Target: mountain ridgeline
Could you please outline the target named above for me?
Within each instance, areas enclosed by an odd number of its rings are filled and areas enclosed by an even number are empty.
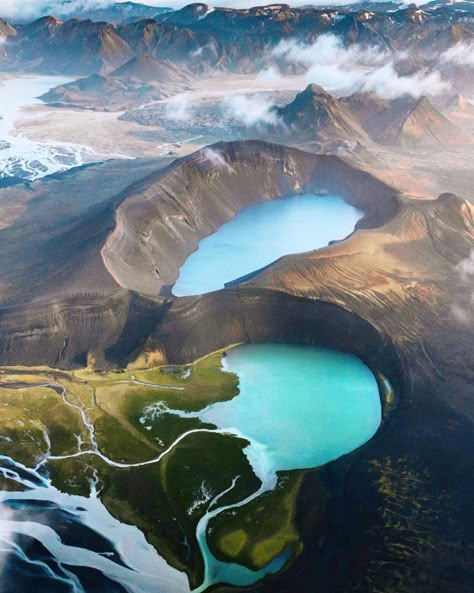
[[[447,113],[454,116],[452,120],[439,111],[427,97],[416,98],[406,95],[394,100],[384,99],[372,92],[356,92],[348,96],[337,99],[317,85],[310,84],[306,89],[296,95],[295,99],[284,107],[274,109],[277,122],[258,127],[255,132],[272,139],[283,138],[289,143],[306,145],[316,143],[321,145],[326,142],[350,144],[358,143],[367,147],[373,143],[395,147],[412,149],[421,148],[445,148],[472,145],[474,141],[473,134],[455,124],[462,113],[466,118],[471,114],[472,105],[463,98],[452,97],[445,108]]]
[[[412,6],[387,12],[374,3],[374,9],[348,8],[295,8],[282,4],[246,9],[214,9],[204,4],[194,4],[177,11],[149,11],[150,7],[134,8],[131,3],[119,4],[104,12],[72,14],[66,10],[60,15],[46,15],[31,23],[19,23],[12,26],[0,20],[0,35],[6,39],[2,53],[2,69],[24,70],[46,73],[87,75],[108,73],[123,65],[137,54],[147,54],[159,60],[171,59],[175,62],[184,62],[196,74],[204,74],[210,71],[255,72],[275,61],[272,51],[281,41],[296,38],[305,43],[312,43],[322,34],[333,33],[346,45],[357,44],[376,47],[389,51],[406,51],[415,54],[445,51],[460,41],[467,43],[474,39],[474,10],[470,4],[446,7],[442,2],[419,9]]]
[[[103,74],[94,74],[54,88],[40,97],[45,102],[51,105],[120,111],[132,106],[146,102],[163,99],[183,91],[189,87],[196,79],[184,65],[176,65],[168,60],[158,60],[146,54],[141,54],[132,58],[123,65],[107,75]]]

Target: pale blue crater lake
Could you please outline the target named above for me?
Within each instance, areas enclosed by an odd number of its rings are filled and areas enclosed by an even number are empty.
[[[213,234],[200,241],[198,250],[189,256],[181,268],[178,279],[173,289],[174,296],[188,296],[202,294],[223,288],[225,284],[262,268],[285,255],[304,252],[327,246],[330,241],[343,239],[353,231],[357,222],[362,216],[361,212],[344,201],[342,197],[334,195],[322,196],[306,194],[267,201],[248,207],[241,211],[230,221],[222,226]]]

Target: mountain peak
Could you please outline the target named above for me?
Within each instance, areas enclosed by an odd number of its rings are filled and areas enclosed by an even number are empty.
[[[322,95],[326,96],[330,96],[322,87],[314,83],[310,83],[304,90],[301,94],[316,96]]]
[[[403,115],[397,121],[397,117],[392,123],[392,127],[388,131],[388,135],[392,137],[393,143],[402,147],[431,146],[458,146],[472,143],[474,139],[472,135],[459,128],[436,109],[428,98],[423,96]]]
[[[318,141],[330,139],[355,140],[369,139],[362,128],[342,102],[334,98],[321,87],[315,84],[310,84],[302,92],[298,93],[291,103],[277,110],[279,116],[285,125],[289,129],[299,137],[307,140]]]
[[[193,75],[183,66],[178,66],[167,60],[158,60],[146,53],[141,53],[131,59],[123,65],[111,73],[111,76],[115,78],[133,78],[145,82],[157,82],[163,84],[190,84],[194,79]]]
[[[4,38],[16,35],[16,31],[8,22],[1,18],[0,19],[0,37]]]
[[[47,15],[45,16],[40,18],[35,21],[38,24],[48,27],[60,26],[62,25],[64,21],[51,15]]]

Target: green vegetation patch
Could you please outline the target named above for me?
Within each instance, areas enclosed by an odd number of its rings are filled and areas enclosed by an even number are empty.
[[[294,516],[296,499],[299,491],[304,472],[300,471],[293,471],[280,474],[277,486],[274,491],[268,492],[242,507],[225,511],[213,519],[209,526],[208,543],[213,554],[222,561],[239,563],[253,570],[261,569],[287,549],[291,549],[293,558],[301,552],[302,545],[294,523]]]
[[[76,372],[76,377],[86,380],[94,387],[97,406],[95,410],[96,418],[95,423],[98,441],[101,447],[117,460],[133,461],[138,459],[133,447],[126,438],[117,439],[116,430],[124,429],[139,443],[148,443],[148,447],[144,446],[145,458],[142,454],[141,460],[148,459],[146,451],[160,452],[169,446],[183,433],[196,428],[211,427],[201,423],[198,419],[182,418],[165,412],[156,416],[153,421],[143,422],[144,410],[149,406],[159,403],[171,410],[197,411],[214,402],[228,400],[238,395],[238,375],[222,370],[221,353],[215,353],[194,363],[182,368],[182,372],[162,372],[159,368],[132,372],[101,374],[86,371]],[[147,385],[136,384],[137,380]]]
[[[248,541],[248,536],[247,532],[243,529],[237,529],[237,530],[229,532],[222,536],[219,541],[219,546],[222,552],[228,557],[232,558],[236,558],[242,552],[246,545]]]
[[[30,467],[47,454],[50,446],[52,455],[60,455],[73,453],[77,451],[77,439],[75,435],[80,436],[83,440],[87,440],[87,435],[77,411],[65,405],[60,395],[47,387],[31,386],[32,387],[10,388],[0,387],[0,452]]]

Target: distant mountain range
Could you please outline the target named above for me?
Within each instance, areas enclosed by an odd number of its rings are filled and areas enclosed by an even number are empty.
[[[149,19],[150,7],[128,3],[113,5],[99,14],[108,17],[111,22],[97,22],[98,11],[92,20],[90,11],[77,18],[62,19],[55,16],[45,16],[31,23],[13,26],[1,20],[0,34],[4,39],[0,56],[0,69],[12,71],[23,70],[42,73],[75,75],[106,74],[116,69],[137,55],[146,54],[158,60],[184,64],[196,75],[206,75],[217,70],[251,74],[276,63],[272,52],[281,41],[297,39],[300,43],[314,43],[321,35],[330,33],[338,37],[346,47],[357,44],[362,47],[374,46],[389,52],[407,52],[412,58],[405,60],[405,67],[412,68],[418,59],[424,68],[432,67],[433,59],[459,42],[466,44],[474,43],[474,3],[449,3],[443,2],[418,8],[413,5],[387,12],[387,3],[382,3],[383,10],[378,12],[358,7],[339,9],[306,7],[294,9],[285,4],[264,6],[245,10],[229,9],[214,9],[203,3],[193,4],[179,10],[162,12]],[[456,76],[464,83],[471,81],[473,88],[472,72],[456,65]],[[121,25],[112,15],[120,15]],[[368,3],[363,6],[375,7],[377,3]]]
[[[30,20],[52,15],[62,19],[77,18],[108,22],[114,24],[124,24],[146,18],[155,18],[165,14],[174,15],[171,20],[185,24],[195,20],[190,16],[194,13],[196,18],[202,17],[201,7],[206,5],[199,3],[191,4],[179,10],[174,10],[170,7],[162,6],[151,6],[146,3],[128,2],[112,2],[108,5],[94,7],[85,9],[77,0],[52,0],[48,3],[39,2],[37,11],[32,13],[31,8],[26,14]],[[329,1],[323,8],[348,12],[371,11],[379,13],[394,12],[408,6],[410,2],[387,0],[370,0],[344,4]],[[446,7],[469,12],[474,12],[473,3],[469,0],[433,0],[423,5],[423,10],[431,10]],[[17,16],[11,20],[17,24],[22,24],[27,21],[27,16],[21,17],[22,12],[19,8]],[[256,11],[261,13],[263,3],[256,1],[253,9],[242,10],[238,12],[249,12]],[[233,9],[226,9],[212,8],[218,12],[237,12]],[[282,7],[289,9],[289,5],[283,4],[272,4],[271,7]],[[0,17],[5,17],[7,13],[3,13],[0,5]],[[307,5],[303,10],[311,7],[311,1]],[[218,6],[220,2],[216,1],[214,6]]]
[[[172,10],[171,8],[152,6],[143,3],[127,2],[121,2],[111,3],[102,7],[95,7],[86,9],[77,7],[82,5],[75,0],[56,0],[49,3],[50,4],[39,3],[37,12],[33,18],[39,18],[52,15],[60,19],[74,18],[89,19],[97,22],[102,21],[114,24],[121,24],[145,18],[153,18],[164,13]],[[25,23],[25,18],[17,17],[13,19],[15,23]],[[2,15],[2,9],[0,4],[0,18]],[[21,8],[18,13],[21,14]]]

